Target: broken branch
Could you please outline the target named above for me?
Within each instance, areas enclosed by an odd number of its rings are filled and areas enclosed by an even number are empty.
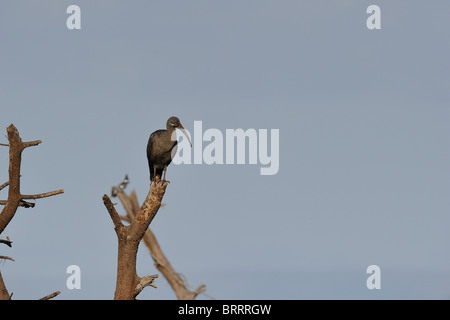
[[[23,147],[25,148],[33,146],[37,146],[39,144],[43,142],[41,140],[37,140],[35,141],[25,142],[23,143]]]
[[[0,243],[3,243],[10,247],[12,247],[12,241],[10,241],[9,237],[6,237],[6,239],[0,239]]]
[[[151,186],[147,197],[135,218],[131,222],[129,226],[123,226],[119,216],[106,193],[103,197],[104,204],[110,215],[115,227],[118,240],[118,255],[117,274],[116,289],[114,297],[115,300],[133,300],[145,286],[140,282],[144,279],[148,282],[147,287],[151,283],[149,278],[143,278],[138,277],[136,271],[136,263],[138,247],[141,240],[160,207],[168,182],[162,181],[157,177]]]
[[[35,203],[32,203],[22,200],[20,201],[19,202],[19,206],[26,208],[31,208],[35,207]],[[6,200],[0,200],[0,205],[6,205],[8,201]]]
[[[116,233],[119,232],[120,229],[124,227],[118,214],[114,206],[109,197],[105,194],[103,197],[103,201],[106,208],[109,213],[111,218],[113,222],[115,227]]]
[[[154,234],[148,227],[144,235],[143,240],[155,264],[155,266],[163,275],[169,283],[178,299],[183,300],[193,300],[200,294],[206,292],[206,287],[203,283],[195,290],[193,292],[188,289],[188,285],[174,269],[162,251]],[[129,196],[123,191],[117,194],[123,206],[127,213],[127,216],[120,216],[122,220],[130,223],[134,220],[140,209],[138,199],[135,191],[133,189]]]
[[[43,297],[44,298],[38,299],[41,300],[49,300],[55,297],[60,294],[60,291],[55,291],[57,292],[54,292],[48,295]]]
[[[145,287],[150,286],[157,288],[155,284],[154,283],[155,279],[160,275],[156,274],[155,275],[147,276],[140,278],[140,280],[135,289],[135,296],[137,296]]]
[[[9,260],[14,262],[15,260],[12,258],[8,256],[0,256],[0,259]]]

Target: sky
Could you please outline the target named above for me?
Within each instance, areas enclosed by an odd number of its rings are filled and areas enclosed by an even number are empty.
[[[202,121],[203,132],[215,128],[225,135],[226,129],[279,129],[279,171],[273,175],[260,175],[261,164],[171,164],[167,171],[168,185],[162,207],[150,226],[167,258],[193,289],[206,283],[207,292],[200,299],[450,299],[450,248],[449,217],[450,167],[450,105],[450,3],[445,0],[425,1],[295,0],[84,1],[17,0],[0,3],[0,132],[0,142],[6,143],[6,127],[14,123],[24,141],[43,140],[39,146],[24,150],[22,157],[22,194],[33,194],[64,188],[64,194],[36,201],[35,209],[20,208],[0,238],[10,237],[14,247],[0,246],[0,253],[16,260],[0,262],[2,276],[14,299],[37,299],[58,290],[62,293],[54,299],[113,299],[116,279],[117,241],[111,220],[101,199],[128,174],[130,181],[126,191],[136,190],[139,201],[143,201],[150,187],[145,145],[151,132],[164,128],[169,116],[177,116],[192,135],[195,121]],[[175,295],[161,274],[154,288],[145,288],[138,299],[176,299]],[[140,276],[158,273],[144,246],[139,247],[137,271]],[[66,7],[75,4],[81,9],[81,29],[68,30]],[[81,289],[69,289],[66,285],[68,266],[77,264],[81,271]],[[368,7],[374,4],[381,8],[381,29],[367,29]],[[381,289],[368,290],[366,267],[379,265]],[[0,184],[8,180],[8,148],[0,147]],[[8,197],[6,188],[0,192],[2,201]]]

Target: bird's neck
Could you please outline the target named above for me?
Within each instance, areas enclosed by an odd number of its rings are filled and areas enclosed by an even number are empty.
[[[168,126],[167,129],[167,136],[166,136],[169,141],[174,145],[177,143],[177,139],[175,131],[175,128],[171,126]],[[172,138],[173,136],[173,140]]]

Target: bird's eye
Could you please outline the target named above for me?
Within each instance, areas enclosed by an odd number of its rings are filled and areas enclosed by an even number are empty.
[[[176,127],[177,126],[176,123],[171,122],[171,124],[170,122],[171,126]]]

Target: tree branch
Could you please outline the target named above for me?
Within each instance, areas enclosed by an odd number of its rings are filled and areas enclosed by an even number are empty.
[[[32,146],[36,146],[41,143],[43,142],[40,140],[35,140],[37,141],[24,142],[23,144],[24,148],[30,147]]]
[[[106,194],[103,197],[104,204],[110,215],[115,227],[118,240],[118,255],[117,274],[116,289],[114,297],[115,300],[132,300],[140,293],[143,279],[148,279],[145,281],[150,281],[148,277],[141,278],[137,276],[136,269],[136,262],[138,247],[142,237],[158,211],[167,186],[169,182],[161,181],[158,176],[151,186],[147,197],[135,218],[131,221],[130,225],[125,227],[120,220],[120,217]]]
[[[20,191],[20,180],[21,176],[20,172],[21,168],[21,156],[24,149],[29,147],[36,146],[41,143],[41,140],[37,140],[28,142],[23,142],[16,127],[12,123],[7,129],[7,135],[9,144],[0,144],[3,146],[9,146],[9,165],[8,170],[9,180],[0,186],[0,191],[7,186],[9,186],[7,200],[0,201],[0,204],[5,206],[0,213],[0,234],[3,232],[14,216],[19,206],[22,206],[27,208],[36,206],[35,204],[24,201],[24,199],[37,199],[51,196],[65,192],[60,190],[34,195],[22,195]],[[9,295],[0,272],[0,300],[10,299],[13,294]],[[7,241],[3,240],[1,242],[11,246],[11,242],[7,237]]]
[[[23,143],[16,128],[11,124],[7,129],[8,138],[9,142],[9,186],[8,199],[6,205],[0,214],[0,235],[8,224],[13,217],[19,205],[20,199],[20,176],[21,154],[24,148]]]
[[[7,235],[6,239],[0,239],[0,243],[3,243],[10,247],[12,247],[12,240],[11,242],[9,238]]]
[[[11,295],[9,294],[7,289],[5,285],[0,271],[0,300],[10,300]]]
[[[186,283],[174,269],[162,251],[153,232],[148,228],[145,232],[143,239],[143,241],[147,248],[155,264],[155,267],[161,272],[168,282],[179,300],[194,300],[197,296],[197,295],[206,291],[206,286],[203,284],[199,286],[196,290],[190,291]],[[125,192],[116,193],[128,215],[126,216],[121,216],[122,220],[130,223],[134,220],[140,209],[136,193],[132,190],[129,197]]]
[[[158,274],[154,274],[156,275],[146,276],[140,279],[140,280],[135,289],[134,295],[137,296],[145,287],[150,286],[157,288],[155,284],[154,283],[155,279],[158,278]]]
[[[21,195],[21,199],[37,199],[44,198],[60,194],[64,193],[64,190],[62,189],[58,190],[57,190],[49,192],[39,194],[29,195]]]
[[[115,227],[116,233],[124,227],[118,214],[114,206],[109,197],[105,194],[102,199],[107,210],[108,211],[113,222]]]
[[[193,292],[189,290],[185,281],[181,278],[180,274],[176,272],[162,251],[154,234],[149,228],[145,234],[145,235],[143,240],[152,257],[154,261],[155,267],[161,272],[168,282],[174,291],[175,294],[179,300],[194,300],[197,296],[197,295],[206,291],[206,286],[203,284]]]
[[[31,208],[35,207],[35,203],[32,203],[22,200],[20,201],[19,202],[19,206],[22,207],[27,208]],[[0,205],[5,205],[9,202],[6,200],[0,200]]]
[[[4,184],[0,185],[0,190],[4,189],[5,187],[9,185],[9,181],[5,182]]]
[[[38,300],[49,300],[55,297],[60,294],[60,291],[57,291],[52,293],[48,295],[47,295],[40,299]]]
[[[37,199],[51,196],[63,193],[65,190],[60,190],[34,195],[22,195],[20,192],[20,179],[21,155],[23,150],[28,147],[35,146],[41,143],[41,140],[27,142],[23,142],[16,127],[12,123],[7,129],[7,135],[9,142],[9,181],[0,186],[3,188],[9,184],[8,199],[0,201],[0,204],[5,206],[0,214],[0,235],[14,216],[19,206],[27,207],[34,207],[34,204],[22,200],[24,199]]]
[[[14,261],[12,262],[16,261],[12,258],[8,256],[0,256],[0,259]]]

